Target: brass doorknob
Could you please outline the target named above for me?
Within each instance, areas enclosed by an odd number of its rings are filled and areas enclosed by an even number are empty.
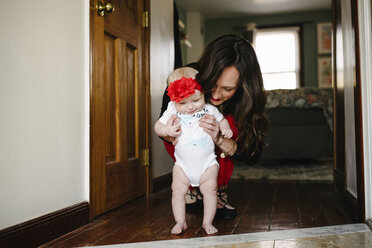
[[[106,13],[112,13],[115,9],[113,4],[109,3],[104,4],[100,1],[99,0],[96,6],[97,12],[98,15],[103,17],[105,14]]]

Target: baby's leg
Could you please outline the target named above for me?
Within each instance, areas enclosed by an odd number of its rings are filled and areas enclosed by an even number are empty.
[[[213,234],[218,231],[212,224],[216,212],[217,204],[217,181],[218,169],[219,169],[218,165],[214,165],[206,169],[206,170],[202,175],[200,181],[200,190],[203,196],[204,208],[203,227],[207,234]]]
[[[185,217],[185,196],[187,192],[190,185],[189,180],[183,171],[178,165],[174,165],[173,169],[172,194],[172,207],[173,213],[176,223],[174,227],[172,228],[171,233],[174,234],[179,234],[183,231],[187,229]]]

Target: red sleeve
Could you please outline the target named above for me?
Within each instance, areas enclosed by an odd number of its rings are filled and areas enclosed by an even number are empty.
[[[218,186],[222,186],[221,185],[225,186],[228,184],[233,172],[234,164],[232,159],[229,155],[224,158],[220,158],[221,151],[217,146],[216,149],[217,160],[219,163],[220,167],[218,177]],[[238,130],[234,122],[233,117],[232,115],[226,115],[225,118],[228,122],[233,133],[232,139],[236,140],[238,137]]]
[[[175,153],[175,148],[172,143],[168,143],[167,141],[163,141],[165,148],[170,156],[171,156],[173,160],[175,160],[174,151]]]

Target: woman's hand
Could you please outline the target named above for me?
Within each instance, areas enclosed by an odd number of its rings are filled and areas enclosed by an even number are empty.
[[[219,139],[220,137],[220,132],[219,125],[216,119],[213,115],[206,114],[203,118],[200,119],[200,123],[199,126],[202,127],[205,132],[211,136],[215,144]]]
[[[201,119],[200,120],[200,127],[202,127],[205,132],[209,134],[212,138],[216,146],[218,146],[224,154],[222,158],[226,155],[233,156],[236,151],[237,147],[235,141],[229,138],[225,137],[222,136],[220,131],[219,124],[215,118],[214,116],[207,114]]]

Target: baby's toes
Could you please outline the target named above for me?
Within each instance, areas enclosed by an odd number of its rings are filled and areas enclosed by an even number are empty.
[[[187,228],[187,227],[186,223],[176,223],[173,227],[171,231],[172,234],[179,234],[183,232],[181,231],[185,231]]]
[[[177,224],[172,228],[171,233],[174,234],[180,234],[182,232],[182,228],[178,225]]]
[[[218,232],[217,228],[216,228],[212,225],[205,225],[203,226],[205,231],[208,235],[214,234]]]

